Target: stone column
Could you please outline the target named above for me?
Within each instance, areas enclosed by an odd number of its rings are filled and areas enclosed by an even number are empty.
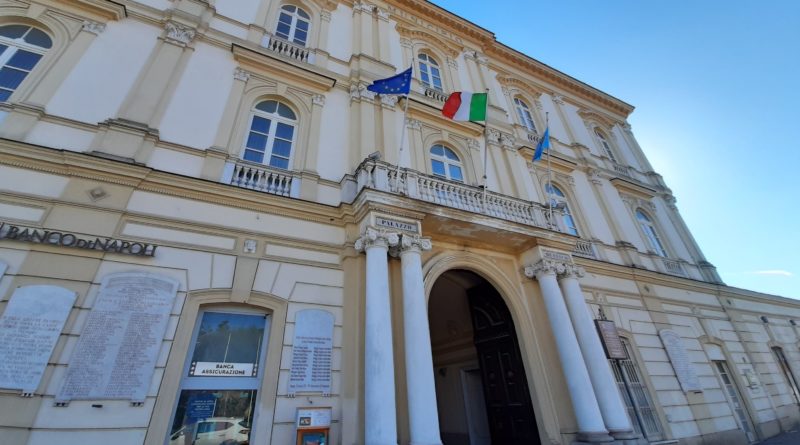
[[[599,406],[606,427],[614,438],[618,440],[631,440],[637,437],[630,422],[615,380],[612,374],[602,345],[584,299],[578,280],[585,273],[583,268],[567,263],[559,281],[579,344]]]
[[[436,396],[427,305],[424,289],[421,256],[422,250],[431,250],[431,243],[429,239],[413,235],[402,234],[400,248],[403,294],[405,355],[410,433],[410,445],[441,445]]]
[[[535,264],[525,268],[525,275],[530,278],[535,278],[539,283],[546,309],[553,333],[562,367],[578,425],[577,441],[582,442],[610,442],[614,440],[605,428],[602,416],[582,354],[565,304],[557,282],[556,273],[565,271],[565,264],[547,260],[541,260]]]
[[[364,235],[355,242],[356,250],[366,252],[366,272],[365,361],[365,443],[371,445],[397,445],[397,436],[393,350],[389,286],[388,261],[388,250],[390,246],[396,246],[400,240],[397,233],[381,231],[371,228],[367,228]]]

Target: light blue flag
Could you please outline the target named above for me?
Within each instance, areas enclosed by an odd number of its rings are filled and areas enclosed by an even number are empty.
[[[541,159],[544,150],[550,148],[549,135],[549,127],[547,127],[543,135],[540,139],[537,145],[532,161],[536,161]]]

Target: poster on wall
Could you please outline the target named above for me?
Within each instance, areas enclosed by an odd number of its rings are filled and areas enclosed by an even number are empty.
[[[64,403],[74,399],[129,399],[133,402],[143,402],[150,384],[159,350],[162,344],[179,283],[171,278],[149,273],[129,272],[113,274],[104,278],[95,303],[89,315],[70,360],[64,382],[56,398],[57,402]]]
[[[299,392],[319,392],[325,394],[331,394],[331,366],[333,345],[334,315],[327,310],[309,309],[297,312],[295,319],[295,325],[292,358],[288,390],[289,395]]]
[[[40,382],[48,362],[77,296],[75,292],[58,286],[46,285],[32,285],[17,288],[12,295],[8,304],[0,319],[0,388],[19,389],[26,394],[34,393]],[[0,263],[0,272],[4,270],[4,264]]]
[[[659,335],[665,347],[667,354],[681,386],[684,392],[702,392],[702,386],[697,376],[693,365],[689,358],[686,350],[679,334],[671,330],[660,330]]]

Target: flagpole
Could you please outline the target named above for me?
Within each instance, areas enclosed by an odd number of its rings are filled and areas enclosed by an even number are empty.
[[[552,188],[551,165],[550,154],[551,148],[549,145],[549,141],[546,141],[547,145],[547,174],[548,180],[546,187],[546,193],[548,197],[549,211],[549,216],[550,224],[553,225],[553,211]],[[546,129],[549,129],[549,112],[546,112]],[[549,133],[547,130],[542,137],[549,137]]]
[[[483,174],[483,192],[482,196],[483,206],[483,212],[486,213],[488,209],[486,200],[487,196],[487,191],[488,187],[487,178],[488,139],[487,135],[488,131],[488,115],[489,93],[489,89],[487,88],[485,89],[486,95],[486,107],[484,125],[484,139]]]
[[[409,101],[409,93],[406,93],[405,98],[404,110],[401,128],[401,134],[399,150],[398,155],[396,175],[396,183],[397,191],[400,192],[400,165],[402,158],[402,154],[405,141],[406,131],[406,125],[407,113]]]

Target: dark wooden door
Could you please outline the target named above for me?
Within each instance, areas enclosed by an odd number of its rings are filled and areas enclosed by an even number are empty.
[[[478,354],[483,385],[486,407],[493,445],[523,445],[540,444],[539,437],[524,368],[519,350],[516,334],[509,310],[496,290],[488,283],[468,290],[468,294],[474,334],[474,341]]]

